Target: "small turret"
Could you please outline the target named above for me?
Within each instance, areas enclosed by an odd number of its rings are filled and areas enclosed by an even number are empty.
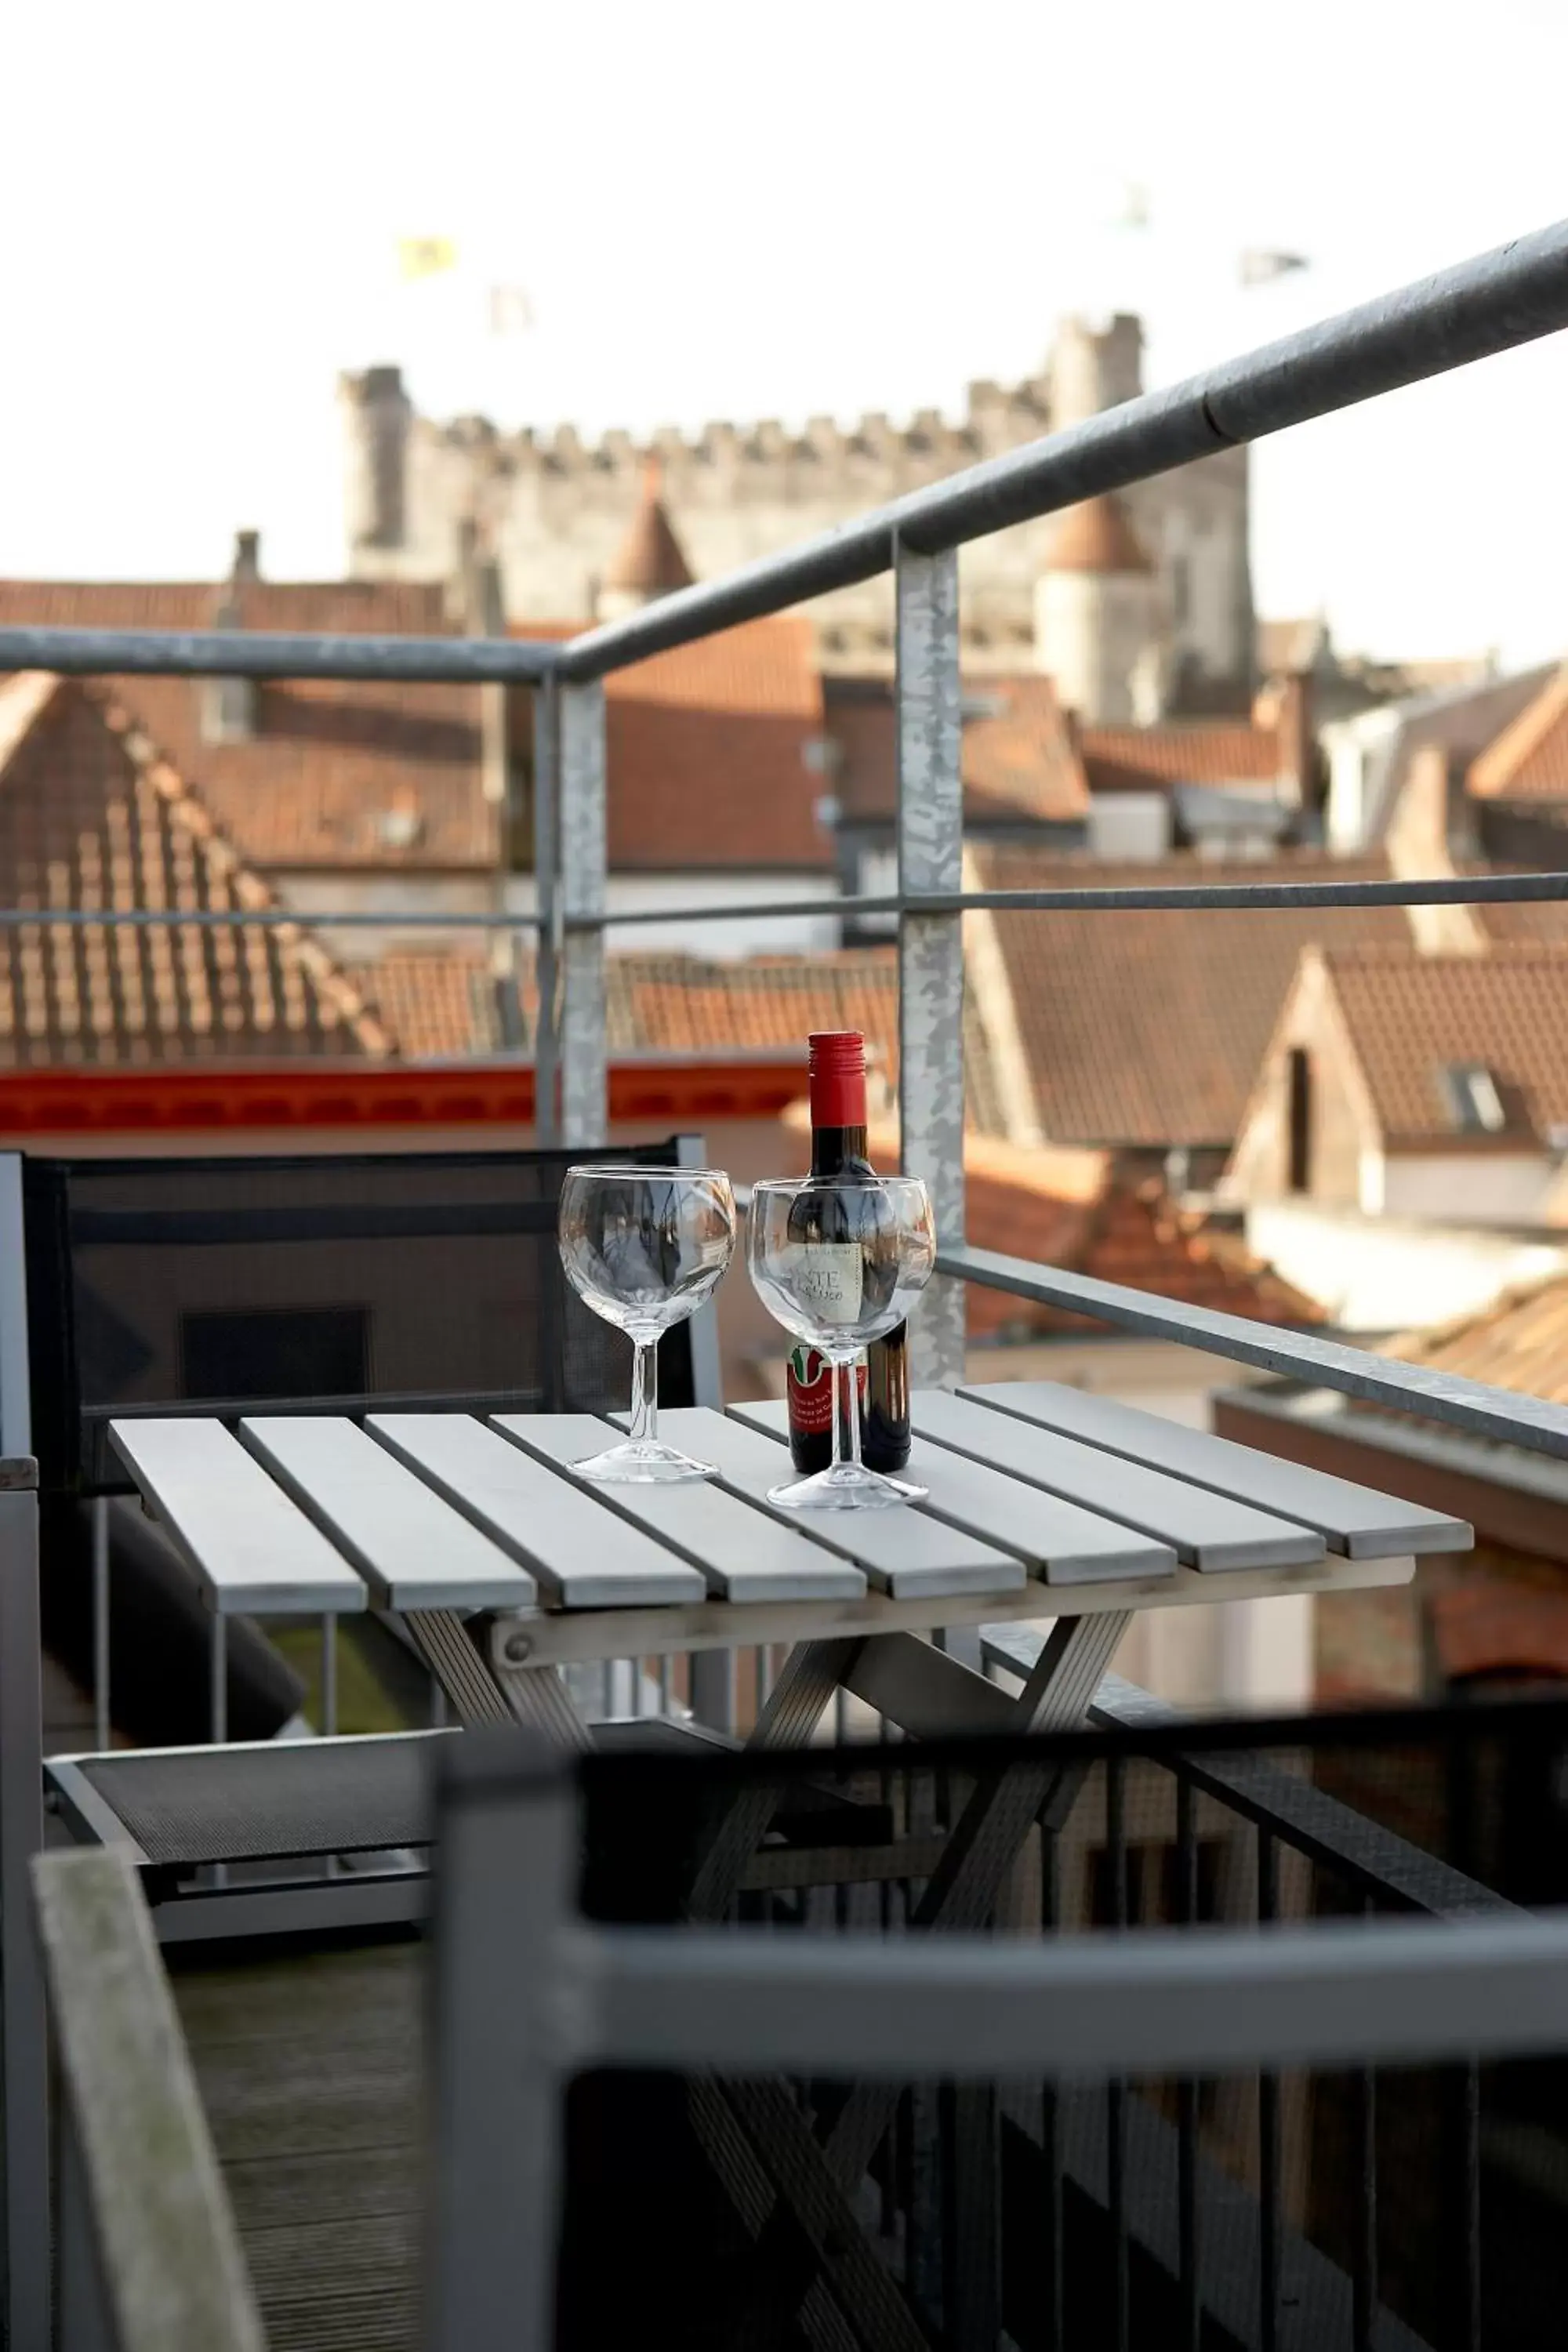
[[[600,588],[596,601],[598,618],[608,621],[637,610],[674,591],[692,584],[693,576],[668,518],[661,495],[661,469],[658,460],[650,458],[645,467],[639,505]]]

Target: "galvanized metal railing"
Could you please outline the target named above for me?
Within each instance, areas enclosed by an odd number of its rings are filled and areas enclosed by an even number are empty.
[[[572,1144],[598,1141],[607,1126],[605,933],[649,920],[697,924],[742,914],[898,915],[903,1164],[929,1182],[943,1244],[937,1284],[916,1328],[916,1376],[931,1381],[963,1370],[963,1284],[972,1280],[1407,1410],[1549,1454],[1568,1457],[1568,1409],[1347,1349],[967,1247],[964,1234],[962,916],[971,908],[1015,911],[1468,904],[1568,898],[1568,873],[1526,874],[1414,882],[1279,882],[971,892],[963,890],[958,548],[966,541],[1534,340],[1568,325],[1568,222],[1561,222],[1241,357],[910,494],[793,549],[563,642],[36,629],[0,630],[0,669],[536,686],[535,914],[469,918],[477,926],[537,932],[542,1006],[537,1058],[541,1131]],[[893,894],[623,912],[607,908],[605,676],[657,653],[890,570],[896,584],[899,888]],[[143,922],[148,915],[34,908],[0,910],[0,923]],[[254,913],[181,915],[182,922],[256,922]]]

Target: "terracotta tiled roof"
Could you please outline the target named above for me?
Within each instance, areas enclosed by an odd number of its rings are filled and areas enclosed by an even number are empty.
[[[202,734],[203,685],[187,679],[137,677],[110,681],[116,698],[161,746],[247,859],[262,868],[361,866],[416,869],[494,867],[499,847],[496,809],[484,799],[480,765],[479,693],[475,688],[326,682],[261,683],[256,693],[256,733],[243,741],[207,742]],[[260,630],[446,635],[454,633],[437,587],[387,582],[314,583],[81,583],[0,581],[0,625],[210,629],[226,603],[234,604],[240,626]]]
[[[281,1057],[305,1053],[387,1056],[395,1045],[355,984],[303,925],[202,929],[178,919],[183,911],[270,908],[276,901],[175,768],[124,709],[92,688],[13,678],[0,691],[0,903],[19,908],[169,911],[169,921],[140,927],[14,925],[0,932],[0,1064],[14,1066]],[[32,701],[26,726],[14,723],[19,705]]]
[[[1482,955],[1423,954],[1411,948],[1333,949],[1324,956],[1331,980],[1387,1145],[1394,1149],[1511,1145],[1568,1127],[1568,944],[1496,946]],[[1459,1132],[1446,1102],[1440,1075],[1446,1066],[1467,1064],[1484,1066],[1496,1082],[1508,1123],[1496,1136]]]
[[[690,584],[693,577],[659,494],[659,478],[656,465],[645,474],[641,497],[627,530],[605,574],[604,585],[610,590],[651,598]]]
[[[962,757],[966,823],[1080,822],[1089,813],[1088,788],[1073,732],[1047,676],[1026,672],[966,682]],[[852,822],[891,824],[896,811],[897,746],[891,685],[884,680],[847,677],[826,682],[826,726],[841,755],[837,791],[845,816]]]
[[[834,865],[833,843],[817,819],[817,803],[832,788],[822,769],[823,703],[812,624],[795,615],[754,620],[612,674],[605,678],[609,809],[608,856],[612,872],[744,868],[824,872]],[[568,637],[582,625],[531,622],[518,634]],[[532,718],[521,697],[514,706],[514,749],[521,749]]]
[[[1047,569],[1057,572],[1074,571],[1108,574],[1151,572],[1152,566],[1120,499],[1112,494],[1100,495],[1067,509],[1051,536],[1046,558]]]
[[[1201,912],[1003,913],[994,919],[1044,1134],[1053,1140],[1146,1148],[1227,1147],[1235,1136],[1302,948],[1314,941],[1409,941],[1405,916],[1397,908],[1312,909]],[[1173,857],[1145,867],[1005,848],[974,852],[982,887],[994,888],[1169,886],[1184,880],[1258,882],[1259,866]],[[1386,865],[1300,855],[1270,861],[1268,878],[1386,878]]]
[[[1470,795],[1482,800],[1568,800],[1568,664],[1552,677],[1538,694],[1470,764],[1466,782]]]
[[[395,950],[356,968],[354,975],[404,1056],[414,1062],[486,1057],[505,1050],[494,978],[481,950],[465,946],[456,949],[434,946]]]
[[[1079,740],[1089,791],[1099,793],[1131,791],[1163,791],[1176,783],[1216,785],[1243,782],[1274,782],[1288,765],[1287,751],[1276,729],[1239,719],[1236,721],[1169,721],[1147,727],[1084,727]]]
[[[1482,1309],[1468,1313],[1436,1328],[1402,1337],[1390,1343],[1386,1352],[1432,1369],[1559,1403],[1568,1403],[1568,1277],[1557,1274],[1542,1281],[1510,1288]]]
[[[1232,1237],[1205,1231],[1202,1219],[1179,1212],[1158,1181],[1126,1177],[1110,1152],[1056,1146],[1025,1149],[994,1137],[971,1133],[965,1142],[967,1235],[978,1246],[1148,1290],[1155,1295],[1276,1324],[1306,1324],[1321,1319],[1321,1310]],[[966,1312],[969,1335],[1104,1330],[1091,1320],[971,1285]],[[900,1143],[895,1124],[874,1124],[868,1143],[878,1165],[896,1166]],[[803,1127],[806,1114],[802,1105],[785,1115],[787,1124]]]
[[[806,1037],[814,1030],[839,1028],[861,1030],[873,1060],[889,1081],[897,1080],[898,987],[895,952],[890,949],[851,951],[807,959],[758,958],[726,964],[677,956],[613,956],[608,959],[611,1040],[630,1051],[685,1054],[799,1054],[804,1072]]]

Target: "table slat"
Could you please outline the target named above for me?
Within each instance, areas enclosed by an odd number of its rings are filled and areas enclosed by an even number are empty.
[[[537,1592],[533,1578],[386,1449],[345,1417],[321,1416],[248,1416],[239,1423],[242,1439],[281,1486],[346,1555],[365,1580],[378,1606],[395,1611],[533,1606]]]
[[[1306,1563],[1323,1557],[1322,1537],[1316,1531],[991,1410],[969,1400],[932,1390],[912,1399],[912,1424],[921,1435],[1088,1507],[1103,1511],[1171,1546],[1184,1562],[1203,1572]]]
[[[595,1500],[641,1526],[699,1569],[713,1596],[737,1603],[858,1597],[868,1589],[864,1571],[794,1528],[759,1511],[716,1482],[694,1481],[684,1485],[589,1486]],[[492,1414],[491,1423],[516,1445],[570,1475],[573,1463],[616,1442],[625,1433],[592,1414]]]
[[[226,1613],[351,1613],[368,1606],[365,1582],[218,1421],[146,1418],[110,1423],[110,1441],[202,1583],[216,1612]]]
[[[1135,1408],[1112,1399],[1044,1381],[965,1386],[957,1392],[966,1399],[1313,1528],[1322,1535],[1329,1549],[1350,1558],[1376,1558],[1468,1549],[1474,1539],[1470,1527],[1447,1515]]]
[[[600,1503],[591,1493],[468,1415],[375,1413],[365,1418],[370,1433],[532,1573],[546,1605],[575,1610],[689,1602],[706,1598],[705,1580],[695,1569]]]
[[[857,1563],[875,1591],[899,1600],[915,1601],[933,1596],[1015,1591],[1027,1580],[1018,1559],[917,1512],[814,1515],[809,1539]],[[717,1465],[723,1486],[794,1531],[802,1531],[805,1516],[768,1503],[767,1490],[790,1475],[787,1454],[782,1458],[777,1438],[710,1408],[688,1407],[660,1412],[660,1427],[668,1441]]]
[[[896,1530],[931,1517],[1013,1554],[1029,1572],[1056,1586],[1173,1576],[1177,1562],[1173,1549],[1101,1514],[1086,1510],[978,1461],[926,1442],[918,1434],[911,1444],[908,1475],[929,1489],[927,1500],[910,1511],[842,1515],[879,1523],[889,1520]],[[778,1441],[787,1433],[787,1406],[777,1402],[732,1407],[731,1413]]]

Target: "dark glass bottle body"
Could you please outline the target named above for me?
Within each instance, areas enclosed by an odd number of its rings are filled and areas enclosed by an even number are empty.
[[[867,1156],[867,1129],[862,1125],[813,1127],[811,1174],[797,1198],[791,1220],[792,1237],[807,1245],[862,1240],[867,1222],[877,1223],[876,1172]],[[910,1441],[908,1327],[901,1322],[884,1337],[870,1343],[859,1373],[862,1459],[874,1471],[896,1475],[907,1467]],[[832,1459],[832,1371],[815,1351],[802,1344],[792,1351],[788,1368],[789,1440],[794,1465],[803,1475],[828,1468]],[[864,1213],[858,1213],[841,1191],[825,1189],[865,1184],[868,1193]],[[816,1181],[826,1187],[820,1196],[812,1198]]]

